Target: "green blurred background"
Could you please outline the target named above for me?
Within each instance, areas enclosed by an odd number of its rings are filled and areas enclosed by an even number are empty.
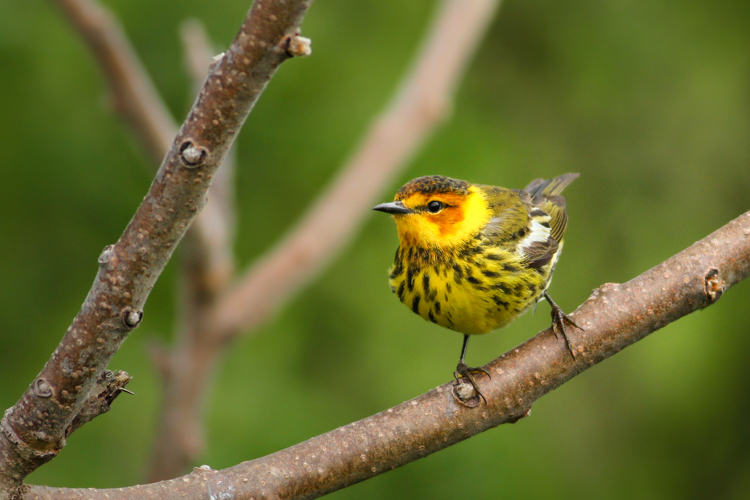
[[[385,202],[405,180],[437,173],[489,184],[520,188],[533,178],[577,171],[582,176],[566,192],[570,215],[566,248],[550,292],[570,312],[604,282],[626,282],[750,209],[750,4],[746,1],[526,1],[505,2],[459,89],[453,115],[381,197]],[[750,284],[740,283],[711,308],[684,318],[582,375],[536,403],[531,418],[492,430],[437,454],[332,495],[340,499],[411,498],[564,498],[661,499],[750,498]],[[0,410],[13,405],[46,361],[79,308],[94,277],[101,248],[116,241],[150,184],[152,167],[107,103],[107,90],[87,49],[51,2],[0,0],[0,283]],[[373,212],[344,253],[266,326],[234,345],[217,375],[207,410],[209,448],[200,463],[222,468],[278,450],[392,406],[448,381],[459,354],[461,336],[422,321],[390,295],[385,273],[397,244],[393,222]],[[303,34],[313,39],[314,56],[284,64],[257,106],[239,139],[237,185],[239,208],[238,259],[244,266],[274,244],[334,175],[403,74],[437,4],[426,0],[317,0],[305,21]],[[109,365],[130,372],[136,396],[117,399],[113,411],[76,431],[59,457],[33,474],[29,482],[57,486],[110,487],[134,485],[143,479],[157,420],[159,379],[146,351],[155,338],[169,343],[174,325],[176,265],[170,264],[147,304],[144,321]],[[232,41],[249,1],[106,0],[116,12],[176,118],[182,120],[192,99],[178,35],[180,23],[191,16],[202,20],[220,48]],[[501,332],[474,339],[467,361],[482,365],[549,325],[548,307],[541,303],[536,315],[528,314]]]

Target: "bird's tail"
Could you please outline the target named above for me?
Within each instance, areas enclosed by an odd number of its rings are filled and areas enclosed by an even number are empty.
[[[547,196],[552,196],[560,194],[568,185],[580,175],[579,173],[568,173],[548,180],[542,179],[537,179],[528,184],[523,190],[527,192],[533,197],[540,195]]]

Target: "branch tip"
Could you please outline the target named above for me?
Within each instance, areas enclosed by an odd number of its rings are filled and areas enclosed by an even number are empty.
[[[97,380],[96,385],[89,394],[81,410],[73,420],[65,432],[66,437],[86,423],[100,415],[109,411],[112,403],[121,393],[125,392],[130,394],[134,393],[124,388],[132,378],[127,372],[119,370],[118,371],[104,370],[99,376]]]

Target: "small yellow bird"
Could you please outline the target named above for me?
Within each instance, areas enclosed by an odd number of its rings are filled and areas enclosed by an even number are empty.
[[[480,397],[485,399],[471,374],[489,374],[484,369],[469,367],[464,363],[469,335],[487,333],[510,323],[544,297],[552,307],[553,331],[562,333],[572,357],[576,355],[565,329],[566,323],[580,329],[549,297],[547,290],[562,248],[567,219],[565,198],[559,194],[580,174],[569,173],[549,180],[536,179],[522,190],[475,184],[442,176],[425,176],[410,181],[397,192],[395,201],[378,205],[372,209],[394,215],[400,244],[389,274],[391,287],[402,303],[427,320],[464,334],[461,357],[454,374],[455,378],[465,377]]]

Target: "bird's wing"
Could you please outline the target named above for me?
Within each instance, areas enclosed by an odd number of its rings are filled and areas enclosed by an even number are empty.
[[[560,195],[564,188],[580,175],[576,173],[568,173],[549,180],[539,179],[534,180],[523,190],[531,196],[531,205],[549,214],[550,218],[550,236],[559,243],[561,242],[564,235],[567,223],[566,202],[564,197]]]
[[[568,217],[566,210],[566,201],[564,197],[555,195],[556,196],[538,196],[533,198],[532,202],[534,206],[549,214],[550,220],[550,236],[558,242],[562,241],[566,229]]]
[[[524,255],[528,261],[527,265],[532,268],[540,268],[551,262],[559,247],[559,241],[552,236],[553,228],[552,224],[553,220],[552,216],[540,208],[532,205],[528,213],[529,219],[528,231],[527,235],[520,240],[517,245],[517,249],[518,253]]]

